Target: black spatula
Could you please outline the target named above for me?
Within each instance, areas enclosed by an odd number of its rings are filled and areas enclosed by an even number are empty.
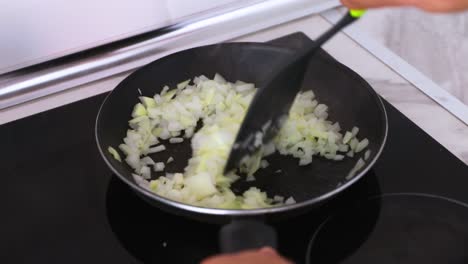
[[[238,167],[244,157],[250,156],[257,152],[262,145],[269,142],[274,138],[281,127],[289,112],[291,106],[297,94],[300,90],[304,75],[306,69],[310,58],[322,45],[343,28],[355,21],[364,14],[365,10],[350,10],[340,21],[318,38],[313,43],[299,51],[274,72],[271,74],[272,78],[263,87],[259,88],[250,105],[236,138],[230,153],[224,172],[226,173]]]

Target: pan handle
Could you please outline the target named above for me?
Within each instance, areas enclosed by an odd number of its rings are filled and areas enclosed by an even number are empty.
[[[250,249],[256,249],[267,246],[273,248],[277,248],[277,235],[275,229],[261,221],[249,219],[250,220],[235,219],[230,223],[222,227],[219,235],[221,251],[224,253],[233,253]]]

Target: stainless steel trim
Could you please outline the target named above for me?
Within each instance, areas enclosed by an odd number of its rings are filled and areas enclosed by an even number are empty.
[[[155,36],[147,38],[143,40],[134,38],[124,45],[117,44],[106,48],[101,51],[51,62],[5,74],[0,76],[0,109],[2,109],[19,104],[113,75],[135,69],[151,61],[168,54],[182,49],[224,41],[240,36],[267,28],[338,6],[339,0],[270,0],[257,3],[225,13],[190,21],[182,22],[155,32]]]

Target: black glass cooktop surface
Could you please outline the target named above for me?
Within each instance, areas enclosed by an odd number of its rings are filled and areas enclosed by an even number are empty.
[[[468,263],[468,218],[468,205],[442,197],[425,194],[408,193],[406,194],[391,194],[376,196],[343,209],[325,221],[316,231],[309,244],[306,263],[378,263],[385,264],[398,263],[402,264],[421,263]]]
[[[163,212],[144,202],[112,174],[99,155],[94,138],[94,123],[99,106],[106,95],[100,95],[0,126],[1,150],[1,168],[0,206],[2,213],[0,220],[0,263],[196,263],[203,258],[218,252],[217,238],[218,226],[198,222]],[[459,258],[431,258],[431,262],[417,261],[412,263],[459,263],[453,261],[468,260],[459,249],[468,248],[466,230],[457,221],[465,219],[467,213],[463,204],[468,202],[468,167],[446,150],[389,104],[385,102],[389,120],[389,134],[387,143],[381,157],[372,170],[356,184],[322,207],[307,214],[273,224],[278,231],[280,252],[297,263],[337,263],[376,263],[376,259],[387,260],[378,263],[406,263],[397,261],[422,252],[426,236],[402,232],[409,225],[423,224],[420,230],[433,234],[427,238],[441,241],[443,249],[450,249]],[[391,193],[422,193],[424,198],[409,198],[406,202]],[[439,212],[445,215],[446,225],[429,225]],[[377,249],[398,244],[397,252],[401,258],[390,258],[389,250]],[[396,231],[389,234],[382,233],[381,222]],[[424,210],[418,215],[406,219],[413,209]],[[434,250],[434,244],[427,242],[427,250]],[[346,214],[350,214],[355,217],[346,222]],[[426,195],[445,197],[440,199],[430,198]],[[394,216],[402,216],[401,223]],[[369,197],[386,197],[381,199]]]

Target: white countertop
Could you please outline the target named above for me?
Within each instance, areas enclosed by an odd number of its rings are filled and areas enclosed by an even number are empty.
[[[455,155],[468,165],[468,126],[455,117],[404,78],[389,67],[380,60],[343,33],[340,33],[328,43],[324,47],[332,56],[358,73],[368,81],[380,95]],[[0,111],[0,124],[5,123],[98,94],[111,90],[129,73],[124,73],[109,78],[84,85],[40,99]],[[313,39],[332,24],[320,16],[314,15],[232,40],[235,41],[255,41],[262,42],[295,32],[301,31]]]

